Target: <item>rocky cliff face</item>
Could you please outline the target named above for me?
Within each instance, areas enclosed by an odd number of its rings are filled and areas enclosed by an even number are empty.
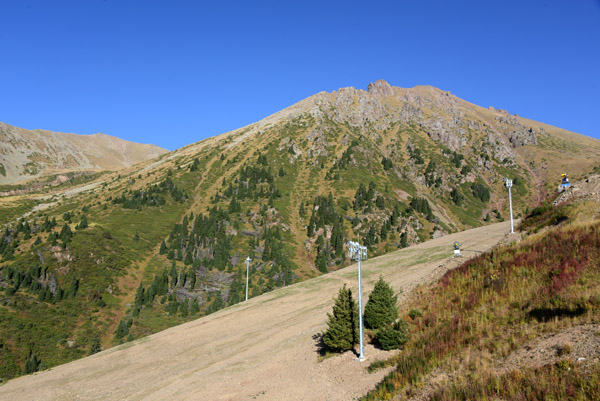
[[[154,145],[140,144],[127,141],[104,134],[84,135],[58,133],[44,130],[28,130],[12,126],[4,123],[0,123],[0,183],[14,183],[45,175],[71,171],[118,170],[163,154],[168,151]]]

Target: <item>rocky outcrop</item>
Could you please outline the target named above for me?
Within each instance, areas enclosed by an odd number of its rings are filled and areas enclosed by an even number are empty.
[[[511,132],[507,134],[509,140],[513,147],[519,147],[527,145],[537,145],[538,143],[537,136],[537,132],[531,128],[525,129],[527,128],[523,128]]]
[[[384,80],[378,80],[374,83],[369,83],[368,88],[368,92],[375,95],[382,96],[393,96],[394,92],[391,86]]]
[[[289,160],[293,165],[298,158],[302,156],[303,152],[302,151],[296,142],[296,141],[288,137],[287,137],[282,140],[281,144],[278,149],[280,152],[287,151],[289,154]]]
[[[321,157],[319,156],[325,157],[329,155],[329,151],[325,148],[328,146],[328,142],[326,138],[321,129],[315,129],[308,135],[307,139],[311,145],[307,151],[307,157],[312,158]]]

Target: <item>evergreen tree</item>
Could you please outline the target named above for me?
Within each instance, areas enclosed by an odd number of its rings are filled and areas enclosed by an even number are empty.
[[[88,223],[87,218],[85,214],[83,214],[81,218],[80,222],[76,227],[76,229],[84,229],[88,227]]]
[[[40,370],[41,362],[38,358],[34,352],[33,354],[30,350],[27,360],[25,364],[25,372],[26,374],[30,374],[36,372]]]
[[[199,306],[197,300],[196,301],[195,299],[190,302],[190,315],[196,315],[198,312],[199,314]]]
[[[458,188],[453,188],[450,194],[452,201],[458,206],[460,206],[461,205],[463,200],[464,200],[464,196],[456,189]]]
[[[122,339],[124,337],[128,334],[129,334],[129,326],[125,320],[121,320],[117,328],[115,333],[115,337],[118,339]]]
[[[67,291],[67,296],[73,298],[75,297],[77,292],[79,288],[79,280],[75,278],[74,277],[71,281],[71,282]]]
[[[192,249],[186,249],[184,261],[184,264],[190,266],[188,265],[192,265],[193,261]]]
[[[365,327],[372,329],[378,329],[389,325],[397,319],[398,315],[398,309],[396,305],[397,299],[391,286],[380,277],[369,297],[369,299],[365,307],[364,318]]]
[[[142,284],[143,283],[140,283],[136,293],[135,301],[135,305],[139,307],[140,306],[143,304],[144,304],[145,296],[145,290]]]
[[[471,188],[474,196],[479,199],[483,202],[485,203],[489,201],[490,199],[490,192],[487,186],[478,182],[476,182],[471,184]]]
[[[401,242],[400,244],[401,248],[406,248],[408,245],[408,238],[407,233],[405,230],[403,233],[402,231],[400,238]]]
[[[159,253],[159,254],[163,255],[163,254],[167,253],[167,248],[165,240],[163,239],[160,246]]]
[[[327,273],[328,251],[328,246],[325,242],[322,235],[319,235],[316,242],[317,248],[317,256],[315,262],[319,271],[323,273]]]
[[[328,327],[323,336],[323,341],[328,348],[334,351],[341,352],[352,349],[358,342],[359,335],[358,330],[358,307],[352,296],[352,291],[344,286],[338,291],[338,296],[334,301],[333,314],[328,314]]]
[[[400,348],[408,339],[408,324],[404,320],[400,320],[392,325],[388,325],[384,326],[377,332],[376,336],[376,340],[384,350],[388,350]]]
[[[195,158],[193,162],[190,167],[190,171],[193,172],[193,171],[197,171],[199,167],[199,162],[198,158]]]
[[[73,233],[70,228],[68,224],[65,223],[63,226],[59,235],[59,238],[64,242],[62,243],[67,244],[71,239],[73,235]]]
[[[89,355],[92,355],[101,351],[102,351],[101,341],[100,340],[99,336],[94,337],[94,338],[90,347]]]

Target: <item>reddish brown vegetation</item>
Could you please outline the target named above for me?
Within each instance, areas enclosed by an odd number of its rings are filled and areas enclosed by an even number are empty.
[[[552,229],[537,240],[506,248],[501,248],[480,256],[447,273],[435,287],[423,294],[409,307],[424,310],[424,317],[413,320],[411,339],[406,345],[404,352],[388,363],[396,364],[397,368],[366,399],[384,399],[417,382],[426,374],[463,350],[467,347],[494,355],[505,356],[527,338],[524,327],[523,322],[529,321],[535,325],[552,324],[558,319],[586,319],[590,321],[600,320],[600,223],[588,226]],[[480,388],[487,388],[488,382],[480,382]]]

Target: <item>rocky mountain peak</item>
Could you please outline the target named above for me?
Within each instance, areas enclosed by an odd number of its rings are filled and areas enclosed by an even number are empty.
[[[380,80],[375,81],[375,83],[369,83],[368,88],[368,92],[372,94],[383,96],[393,96],[394,94],[393,90],[389,83],[384,80],[380,79]]]

